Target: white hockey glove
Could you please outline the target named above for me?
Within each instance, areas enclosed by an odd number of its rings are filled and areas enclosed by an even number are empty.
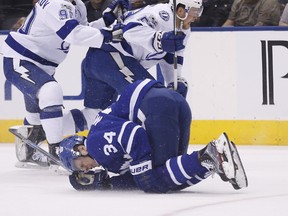
[[[177,80],[177,87],[176,91],[180,94],[185,98],[186,98],[188,91],[188,84],[187,80],[183,77],[178,77]],[[174,82],[172,82],[168,84],[167,88],[172,89],[174,89]]]
[[[87,10],[85,5],[82,0],[76,0],[72,1],[74,2],[76,13],[76,18],[81,25],[88,25],[87,14]]]

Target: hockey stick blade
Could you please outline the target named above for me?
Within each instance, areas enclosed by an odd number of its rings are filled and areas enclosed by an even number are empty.
[[[23,136],[22,134],[18,133],[16,128],[11,127],[10,129],[9,127],[9,132],[10,132],[20,139],[26,144],[30,146],[31,148],[35,149],[44,155],[56,164],[62,167],[71,173],[73,172],[71,170],[66,168],[63,164],[52,155],[34,143],[28,139]]]

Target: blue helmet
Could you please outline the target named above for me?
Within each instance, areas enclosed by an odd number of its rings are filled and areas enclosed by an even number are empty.
[[[84,145],[84,142],[86,138],[84,136],[80,136],[74,135],[64,139],[60,144],[59,155],[59,157],[61,161],[65,167],[72,171],[76,171],[77,169],[74,165],[73,160],[81,156],[80,152],[74,150],[74,147],[78,145]]]

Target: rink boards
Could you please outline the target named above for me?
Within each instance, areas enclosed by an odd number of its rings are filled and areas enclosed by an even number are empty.
[[[191,130],[190,143],[204,144],[217,137],[221,132],[226,131],[237,144],[250,144],[254,145],[261,144],[288,145],[288,102],[286,94],[288,90],[288,71],[287,67],[288,53],[287,28],[260,28],[204,28],[196,28],[192,32],[185,51],[185,57],[182,75],[188,80],[189,88],[187,99],[191,107],[193,119]],[[56,78],[63,87],[65,111],[70,109],[83,107],[83,94],[81,90],[81,82],[80,65],[88,48],[72,46],[67,58],[57,69]],[[14,138],[7,132],[8,127],[17,124],[21,124],[25,111],[21,93],[7,82],[2,72],[2,57],[0,54],[0,66],[1,70],[0,77],[0,129],[0,142],[11,142]],[[5,40],[6,35],[0,35],[0,44]],[[155,75],[155,68],[150,71]]]

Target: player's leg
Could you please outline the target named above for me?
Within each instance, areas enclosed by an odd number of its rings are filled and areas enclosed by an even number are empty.
[[[184,97],[177,92],[173,90],[174,91],[170,91],[170,94],[174,97],[175,101],[178,111],[179,115],[178,116],[179,138],[179,140],[178,155],[179,155],[187,153],[188,145],[189,145],[190,133],[191,124],[192,116],[191,110],[188,103]]]
[[[177,100],[175,100],[175,96],[173,91],[165,88],[153,88],[146,94],[141,104],[140,109],[143,113],[145,117],[142,121],[144,124],[151,144],[152,152],[152,160],[154,166],[158,166],[163,164],[170,158],[175,157],[179,155],[179,148],[182,151],[186,151],[188,143],[189,137],[189,133],[180,133],[179,124],[182,122],[179,122],[180,111]],[[190,109],[185,110],[186,116],[186,121],[185,125],[190,126],[191,116]],[[181,147],[179,147],[179,142],[181,139]],[[184,138],[184,135],[188,137]],[[180,134],[182,137],[180,139]]]
[[[199,151],[195,151],[191,154],[186,154],[173,158],[169,159],[164,166],[158,168],[157,172],[159,176],[166,176],[166,178],[159,177],[171,190],[180,190],[189,186],[197,184],[211,175],[216,173],[220,176],[223,181],[229,181],[235,189],[239,189],[248,186],[247,179],[246,175],[237,150],[236,146],[229,142],[228,136],[224,133],[216,140],[211,141],[206,147]]]
[[[100,80],[105,83],[112,87],[120,94],[128,84],[132,83],[137,80],[141,80],[147,78],[154,79],[152,75],[150,75],[148,71],[144,69],[136,59],[132,57],[125,56],[118,52],[108,52],[100,49],[90,48],[86,56],[86,68],[91,70],[87,70],[86,73],[87,77],[96,79]]]
[[[23,93],[25,102],[25,106],[27,113],[26,118],[24,124],[30,124],[34,127],[24,128],[23,131],[26,130],[27,137],[32,141],[38,144],[46,139],[44,131],[41,127],[40,114],[40,109],[38,103],[37,93],[42,85],[46,83],[54,80],[54,78],[50,76],[45,72],[32,63],[27,68],[27,62],[16,59],[8,58],[4,58],[4,72],[7,80],[11,82],[15,86]],[[41,165],[46,165],[42,163],[45,159],[38,157],[33,157],[36,152],[22,143],[16,143],[16,154],[27,153],[24,158],[18,155],[23,161],[28,161],[35,162]]]

